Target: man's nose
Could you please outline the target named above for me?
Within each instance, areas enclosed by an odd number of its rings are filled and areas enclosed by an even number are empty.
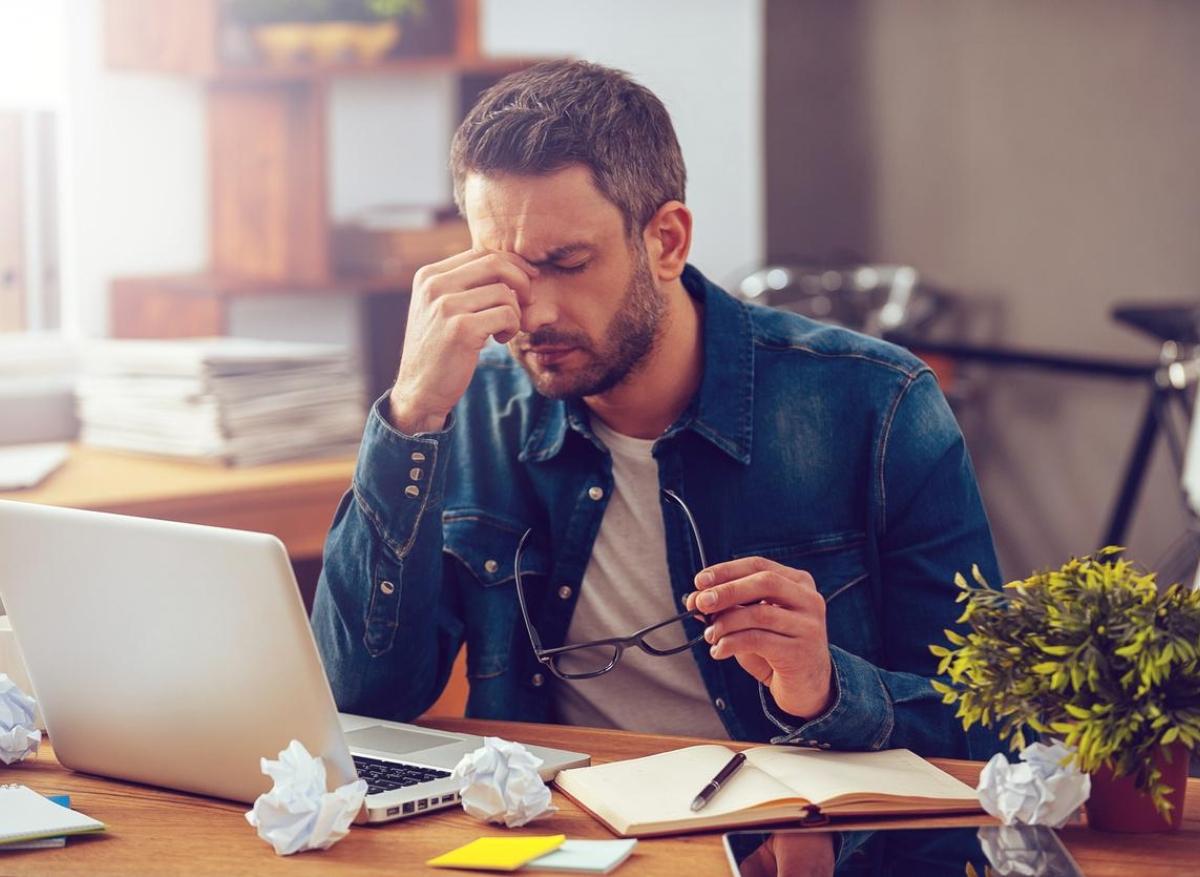
[[[544,278],[539,278],[532,281],[525,301],[521,302],[521,330],[529,335],[546,326],[552,325],[558,321],[557,295],[552,282]]]

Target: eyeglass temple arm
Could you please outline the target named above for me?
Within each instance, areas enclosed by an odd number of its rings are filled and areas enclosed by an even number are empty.
[[[514,579],[523,620],[532,644],[536,653],[540,654],[543,650],[539,635],[532,624],[525,598],[520,569],[525,546],[533,530],[526,530],[519,542],[514,561]]]
[[[664,488],[663,493],[682,510],[690,526],[699,557],[701,569],[705,569],[709,566],[696,522],[689,508],[680,496],[672,490]]]

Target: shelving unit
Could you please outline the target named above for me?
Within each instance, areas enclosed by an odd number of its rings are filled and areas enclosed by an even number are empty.
[[[366,295],[372,299],[408,293],[416,266],[392,276],[363,279],[336,276],[329,208],[328,154],[330,85],[347,77],[400,77],[441,73],[454,76],[457,87],[456,119],[461,119],[483,90],[503,76],[533,63],[533,59],[488,59],[479,53],[477,0],[429,0],[427,18],[407,29],[393,56],[372,65],[346,63],[270,65],[244,57],[231,61],[228,45],[247,40],[234,23],[223,20],[223,0],[105,0],[105,59],[109,69],[188,77],[204,86],[211,178],[210,201],[210,267],[203,273],[185,276],[119,278],[112,283],[110,301],[111,326],[115,337],[171,337],[225,334],[231,302],[240,297],[292,294]],[[403,314],[394,304],[367,302],[370,307]],[[375,367],[387,371],[386,358],[367,353]],[[394,343],[395,323],[390,324],[387,343]]]

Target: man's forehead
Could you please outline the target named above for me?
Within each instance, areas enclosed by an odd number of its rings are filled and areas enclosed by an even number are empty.
[[[619,211],[596,189],[586,168],[567,168],[547,175],[530,176],[469,174],[464,184],[464,209],[475,245],[491,249],[514,251],[534,262],[559,258],[584,248],[598,246],[613,230],[623,228]]]

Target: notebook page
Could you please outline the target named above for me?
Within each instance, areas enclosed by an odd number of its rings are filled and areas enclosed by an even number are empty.
[[[698,815],[689,809],[692,800],[732,757],[733,751],[718,745],[701,745],[631,760],[565,771],[559,775],[558,784],[604,817],[609,813],[618,814],[630,824],[663,823],[678,820],[692,820]],[[783,798],[794,798],[796,794],[747,762],[728,782],[699,815],[709,817],[733,812]]]
[[[105,827],[103,823],[52,802],[24,785],[0,786],[0,841],[61,835],[101,830]]]
[[[753,748],[747,752],[749,761],[808,799],[818,804],[846,795],[874,797],[887,796],[900,798],[975,799],[977,795],[973,789],[906,749],[885,750],[876,752],[827,752],[782,746]]]

